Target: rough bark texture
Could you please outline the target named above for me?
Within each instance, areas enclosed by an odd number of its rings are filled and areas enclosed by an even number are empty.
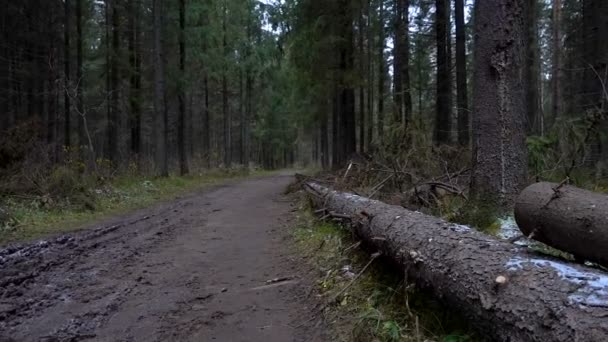
[[[378,25],[378,41],[379,39],[378,48],[378,92],[377,96],[378,102],[377,125],[377,132],[378,142],[381,143],[384,137],[384,96],[385,74],[385,69],[384,50],[385,46],[384,27],[384,2],[381,0],[378,14],[379,18]]]
[[[168,176],[168,153],[166,144],[168,141],[168,116],[166,102],[165,81],[163,55],[162,25],[163,21],[162,6],[162,0],[153,0],[154,32],[154,107],[156,124],[157,146],[156,145],[157,165],[159,175],[164,177]]]
[[[450,143],[451,131],[451,116],[452,112],[451,95],[451,55],[449,46],[451,39],[449,19],[450,8],[449,1],[443,0],[436,0],[436,14],[435,23],[437,50],[436,99],[436,114],[434,134],[436,144],[446,144]]]
[[[71,26],[70,22],[71,10],[71,0],[66,0],[64,6],[65,13],[64,24],[64,75],[65,78],[63,91],[64,95],[64,145],[69,148],[71,144],[71,113],[70,94],[71,83],[70,74],[71,76],[70,68],[71,53],[70,42],[70,30]]]
[[[228,95],[228,79],[227,71],[225,68],[222,72],[222,106],[224,138],[224,167],[230,167],[232,162],[232,131],[231,133],[232,123],[231,114],[229,106]],[[227,38],[227,14],[226,1],[223,2],[222,17],[222,53],[226,60],[229,56]]]
[[[473,118],[473,159],[472,190],[474,197],[489,204],[506,209],[510,208],[526,181],[527,165],[527,152],[525,141],[526,104],[524,90],[525,82],[523,77],[525,29],[523,15],[525,0],[476,1],[475,14],[475,56]]]
[[[188,154],[186,150],[187,142],[186,125],[186,99],[185,86],[184,84],[186,76],[186,28],[185,24],[186,18],[186,7],[185,0],[179,0],[179,24],[180,28],[179,39],[179,66],[181,78],[179,86],[178,103],[179,103],[178,120],[178,144],[180,172],[181,175],[185,175],[189,173]]]
[[[539,134],[541,131],[541,118],[539,90],[540,88],[540,56],[538,28],[538,0],[526,0],[525,20],[526,22],[526,61],[525,65],[526,91],[526,107],[527,125],[526,127],[528,134]]]
[[[470,126],[468,102],[467,69],[466,42],[466,33],[464,9],[464,0],[455,0],[456,44],[456,69],[457,87],[458,137],[458,141],[461,146],[468,146],[470,141]]]
[[[452,307],[458,308],[490,341],[608,341],[608,275],[598,270],[537,255],[524,248],[488,236],[464,226],[446,222],[440,219],[355,195],[333,191],[316,183],[307,182],[316,205],[335,213],[353,218],[352,230],[372,247],[377,249],[401,266],[409,280],[415,280],[418,285],[430,289],[439,298]]]
[[[552,71],[552,78],[551,82],[552,90],[552,117],[551,124],[555,123],[557,119],[561,114],[563,106],[562,101],[561,83],[562,61],[561,55],[562,53],[562,43],[561,20],[561,0],[552,0],[552,46],[553,50]]]
[[[562,186],[552,183],[541,182],[531,185],[522,192],[517,200],[515,211],[515,217],[522,233],[548,245],[570,253],[581,259],[608,265],[608,199],[608,195],[596,193],[571,186]]]

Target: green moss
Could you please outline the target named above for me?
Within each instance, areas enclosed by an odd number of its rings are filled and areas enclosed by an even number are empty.
[[[349,289],[339,296],[336,301],[325,309],[326,320],[333,326],[338,341],[473,341],[479,340],[464,320],[444,307],[429,294],[405,283],[401,272],[396,272],[392,266],[378,259],[361,275]],[[311,210],[303,206],[294,233],[297,249],[303,254],[307,256],[314,267],[319,270],[316,290],[325,302],[334,298],[350,283],[353,276],[361,271],[370,260],[370,255],[357,247],[357,243],[348,230],[338,225],[318,221],[312,214]]]
[[[500,222],[498,221],[499,211],[496,206],[492,205],[493,201],[470,201],[460,209],[458,212],[450,218],[450,221],[470,226],[488,234],[496,235],[500,229]]]

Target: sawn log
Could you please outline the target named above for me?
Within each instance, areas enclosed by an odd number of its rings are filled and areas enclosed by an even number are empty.
[[[304,185],[316,206],[352,218],[351,226],[354,232],[368,244],[390,258],[403,269],[407,278],[421,287],[428,288],[447,305],[458,310],[491,341],[578,341],[593,342],[608,341],[608,274],[599,270],[538,255],[522,247],[487,236],[468,227],[444,221],[438,218],[348,193],[334,191],[317,183],[308,181]]]
[[[577,259],[595,262],[604,265],[608,265],[608,195],[589,191],[572,186],[542,182],[531,185],[522,191],[516,202],[515,211],[515,218],[518,225],[523,234],[543,243],[574,255]]]

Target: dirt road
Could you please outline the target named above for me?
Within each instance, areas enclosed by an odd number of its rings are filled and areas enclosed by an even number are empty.
[[[0,250],[0,341],[305,341],[322,340],[318,335],[322,329],[311,326],[297,327],[310,318],[312,304],[305,299],[308,286],[297,263],[290,254],[288,239],[288,222],[293,206],[281,194],[292,178],[288,176],[274,176],[250,180],[209,190],[115,219],[77,233],[35,243]],[[289,278],[279,282],[266,282],[276,278]]]

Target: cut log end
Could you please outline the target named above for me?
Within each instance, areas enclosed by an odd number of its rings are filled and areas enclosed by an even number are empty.
[[[515,218],[518,225],[523,234],[557,249],[573,254],[577,259],[590,261],[604,265],[608,265],[608,195],[593,192],[562,184],[541,182],[533,184],[524,190],[517,199],[515,210]]]

